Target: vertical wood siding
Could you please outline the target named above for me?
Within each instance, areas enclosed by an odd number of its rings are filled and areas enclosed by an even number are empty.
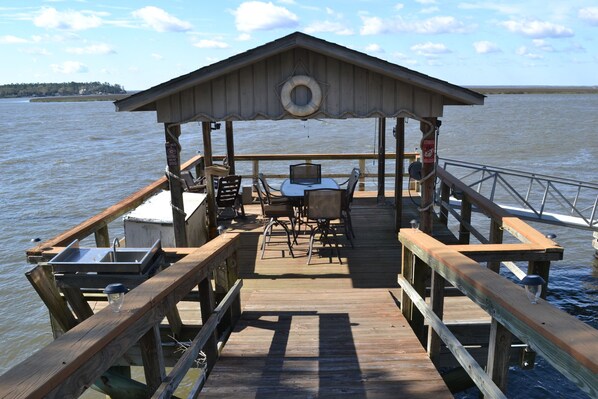
[[[443,95],[355,65],[341,60],[304,49],[298,48],[281,53],[163,98],[157,101],[157,121],[175,123],[196,120],[211,121],[297,118],[285,111],[280,101],[280,91],[286,80],[295,75],[307,75],[315,79],[322,89],[323,99],[319,110],[309,117],[318,118],[340,118],[395,117],[402,111],[408,111],[422,117],[442,117],[443,105]],[[300,105],[308,103],[312,96],[307,88],[301,86],[293,90],[293,100]]]

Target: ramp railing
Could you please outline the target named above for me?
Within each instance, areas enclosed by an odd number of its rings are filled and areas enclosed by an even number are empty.
[[[598,184],[589,182],[534,173],[443,158],[439,160],[439,165],[477,192],[511,213],[523,219],[557,225],[598,231]]]

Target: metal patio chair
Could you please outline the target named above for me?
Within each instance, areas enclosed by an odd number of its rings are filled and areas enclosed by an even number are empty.
[[[359,168],[353,168],[350,176],[346,183],[345,194],[343,198],[342,209],[342,213],[343,219],[345,226],[345,234],[351,245],[353,248],[352,238],[355,238],[355,234],[353,228],[351,216],[351,207],[356,187],[358,183],[361,174]]]
[[[332,249],[332,242],[334,243],[338,260],[342,265],[336,230],[338,226],[331,222],[342,219],[342,203],[345,190],[341,189],[318,189],[316,190],[309,190],[305,192],[305,200],[306,216],[308,221],[314,221],[316,226],[311,226],[307,265],[310,264],[313,251],[313,245],[316,235],[320,233],[320,240],[325,247],[327,243]],[[332,263],[332,257],[330,254],[329,258]]]
[[[303,185],[317,184],[321,183],[321,164],[305,163],[298,164],[290,165],[290,182],[293,184],[305,184]]]
[[[254,184],[262,210],[262,216],[265,222],[264,229],[262,236],[261,259],[263,259],[265,251],[267,245],[271,244],[272,230],[274,226],[278,226],[282,227],[286,234],[286,241],[290,254],[294,259],[294,254],[292,249],[291,234],[294,242],[296,239],[294,229],[294,210],[290,204],[273,204],[268,201],[267,197],[262,191],[259,184]],[[289,221],[280,220],[280,218],[287,218]],[[284,251],[282,251],[283,256],[284,258]]]
[[[240,193],[241,183],[241,176],[235,175],[229,175],[218,178],[216,197],[216,203],[219,209],[217,218],[222,219],[233,219],[239,216],[239,209],[242,217],[245,217],[245,211]],[[223,217],[222,215],[226,209],[230,209],[234,212],[232,217]]]

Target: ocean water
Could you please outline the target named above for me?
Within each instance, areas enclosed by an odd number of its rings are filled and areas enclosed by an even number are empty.
[[[47,311],[23,274],[34,266],[26,262],[25,250],[34,245],[32,239],[46,240],[76,225],[148,184],[164,174],[164,127],[157,123],[154,113],[116,113],[111,102],[55,103],[31,103],[26,99],[0,99],[0,133],[4,148],[0,156],[0,255],[0,341],[3,345],[0,361],[0,375],[52,340]],[[447,107],[440,132],[438,150],[439,156],[594,182],[598,182],[598,95],[494,95],[487,97],[485,106]],[[376,152],[376,121],[372,120],[272,121],[235,123],[236,153]],[[598,329],[598,264],[594,259],[590,232],[533,223],[539,231],[558,234],[557,240],[565,249],[565,260],[552,264],[549,300],[562,309]],[[509,398],[582,398],[586,396],[540,358],[535,369],[524,372],[514,368],[510,376]],[[184,126],[181,138],[185,160],[202,148],[200,125],[193,123]],[[419,147],[419,122],[408,121],[405,150],[412,151]],[[225,153],[224,129],[213,133],[214,154]],[[387,123],[387,151],[394,151],[390,119]],[[323,163],[323,169],[349,168],[335,163]],[[365,169],[378,170],[375,162],[368,161]],[[120,228],[116,221],[110,227],[112,236]],[[241,172],[248,172],[251,166],[240,164]],[[474,391],[460,397],[478,397]]]

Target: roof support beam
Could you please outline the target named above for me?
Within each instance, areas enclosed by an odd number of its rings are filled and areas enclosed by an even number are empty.
[[[377,202],[380,203],[384,202],[385,196],[385,144],[386,118],[378,118],[378,187]]]
[[[165,123],[166,154],[167,162],[169,183],[171,195],[171,200],[173,216],[173,226],[175,238],[175,243],[177,247],[187,247],[186,220],[184,211],[183,194],[183,188],[181,183],[180,170],[180,145],[178,139],[181,133],[180,125]]]
[[[398,233],[401,227],[402,221],[402,196],[403,178],[404,168],[403,164],[404,162],[405,140],[405,118],[401,117],[396,119],[395,136],[395,157],[396,155],[395,164],[395,233]]]

